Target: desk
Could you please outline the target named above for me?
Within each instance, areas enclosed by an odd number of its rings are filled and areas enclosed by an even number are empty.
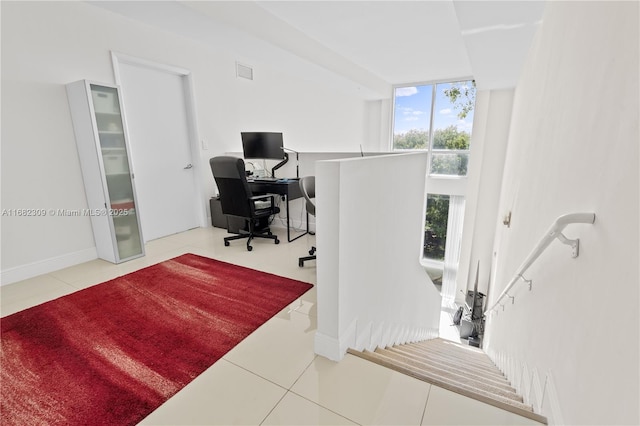
[[[286,205],[287,237],[289,243],[305,235],[309,232],[309,227],[308,212],[306,219],[306,231],[292,239],[290,235],[289,202],[289,201],[303,197],[299,184],[299,179],[284,179],[273,181],[264,181],[248,179],[249,186],[254,195],[271,194],[277,194],[285,197]]]

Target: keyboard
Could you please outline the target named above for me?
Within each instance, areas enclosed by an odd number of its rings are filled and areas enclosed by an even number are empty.
[[[280,179],[272,177],[257,177],[253,179],[253,181],[258,182],[274,182]]]

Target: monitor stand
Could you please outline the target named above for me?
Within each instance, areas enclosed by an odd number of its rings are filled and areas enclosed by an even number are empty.
[[[287,153],[284,153],[284,160],[277,164],[272,168],[272,177],[276,178],[275,177],[275,171],[280,168],[288,162],[289,157]]]

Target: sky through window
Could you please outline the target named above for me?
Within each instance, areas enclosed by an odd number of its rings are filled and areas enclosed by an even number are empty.
[[[405,133],[410,130],[417,130],[428,131],[431,118],[431,112],[433,85],[424,85],[395,88],[395,95],[394,134]],[[435,106],[433,117],[435,129],[441,129],[453,125],[460,131],[471,132],[473,119],[473,110],[463,119],[458,118],[458,112],[451,103],[450,99],[444,94],[444,90],[451,88],[451,83],[437,84]]]

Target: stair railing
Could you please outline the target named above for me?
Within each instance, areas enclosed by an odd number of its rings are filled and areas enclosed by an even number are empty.
[[[572,247],[572,257],[575,258],[579,256],[579,239],[569,239],[561,233],[567,225],[579,223],[592,224],[595,222],[595,213],[574,213],[559,216],[531,253],[517,270],[514,276],[491,307],[485,310],[485,315],[490,312],[496,310],[503,298],[508,297],[514,302],[514,297],[508,293],[518,281],[521,280],[527,283],[530,290],[532,285],[532,280],[527,280],[523,275],[526,271],[553,241],[557,238],[559,241]]]

